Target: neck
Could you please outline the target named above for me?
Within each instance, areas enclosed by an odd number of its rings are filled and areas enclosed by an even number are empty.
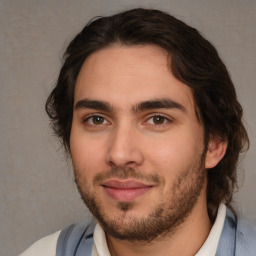
[[[207,212],[207,205],[205,196],[203,196],[204,192],[202,190],[202,196],[199,196],[197,203],[190,214],[183,223],[178,226],[175,232],[160,239],[156,239],[150,243],[138,241],[127,241],[119,240],[108,235],[107,236],[107,241],[109,249],[111,256],[141,256],[148,255],[146,256],[161,255],[169,255],[190,256],[195,255],[199,250],[206,240],[211,229],[212,225]]]

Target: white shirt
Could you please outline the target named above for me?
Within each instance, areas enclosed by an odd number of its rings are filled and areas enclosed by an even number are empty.
[[[205,242],[195,256],[215,256],[221,234],[224,224],[226,213],[226,207],[224,204],[220,204],[215,222]],[[61,231],[55,233],[41,239],[36,242],[19,256],[56,256],[56,250],[57,242],[59,235]],[[94,231],[94,243],[91,256],[111,256],[107,245],[105,233],[98,223]]]
[[[21,254],[18,256],[54,256],[56,255],[56,251],[57,241],[61,231],[58,231],[37,241],[33,244],[25,251]]]
[[[215,256],[217,249],[219,241],[224,224],[226,213],[226,207],[224,204],[220,204],[215,222],[205,242],[195,256]],[[105,233],[99,224],[96,224],[96,226],[94,232],[94,243],[91,256],[111,256],[107,245]]]

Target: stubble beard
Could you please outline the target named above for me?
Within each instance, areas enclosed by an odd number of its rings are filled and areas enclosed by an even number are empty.
[[[119,210],[119,214],[115,215],[106,212],[101,205],[100,201],[97,197],[97,195],[90,190],[80,175],[80,171],[74,168],[75,180],[77,187],[83,201],[100,224],[106,233],[111,236],[121,240],[134,241],[150,242],[154,240],[161,240],[168,236],[172,236],[180,225],[185,221],[192,211],[198,199],[203,187],[206,175],[204,168],[204,163],[205,157],[203,153],[200,159],[180,171],[174,182],[169,194],[169,198],[165,198],[154,207],[148,215],[142,218],[137,218],[129,216],[129,210],[133,208],[133,202],[119,202],[117,206]],[[150,180],[156,182],[161,182],[162,178],[157,175],[151,175],[146,177],[134,169],[130,168],[128,169],[113,169],[108,172],[98,174],[93,181],[96,183],[107,178],[114,177],[124,179],[131,178],[143,180]]]

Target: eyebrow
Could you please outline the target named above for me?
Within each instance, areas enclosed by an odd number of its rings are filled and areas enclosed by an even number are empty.
[[[156,99],[144,101],[132,106],[132,111],[136,113],[138,112],[142,112],[147,110],[158,109],[177,109],[186,112],[185,108],[183,105],[168,98],[164,98],[162,99]],[[113,108],[112,107],[108,102],[96,100],[84,99],[83,100],[79,100],[75,105],[75,110],[80,109],[92,109],[104,111],[109,112],[113,112]]]
[[[186,112],[186,111],[185,107],[181,104],[172,100],[173,99],[166,98],[162,98],[164,99],[156,99],[145,101],[142,102],[137,104],[132,108],[134,112],[141,112],[146,110],[157,109],[176,109]]]
[[[109,112],[113,111],[112,110],[112,108],[109,103],[102,101],[95,100],[83,99],[84,100],[79,100],[75,105],[75,110],[80,109],[86,108],[89,109],[95,109],[104,111]]]

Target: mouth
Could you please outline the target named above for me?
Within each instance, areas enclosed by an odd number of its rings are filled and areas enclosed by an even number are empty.
[[[120,180],[112,179],[103,183],[102,186],[104,190],[112,199],[123,202],[126,202],[134,200],[148,191],[153,188],[153,186],[148,184],[143,183],[135,180]]]

